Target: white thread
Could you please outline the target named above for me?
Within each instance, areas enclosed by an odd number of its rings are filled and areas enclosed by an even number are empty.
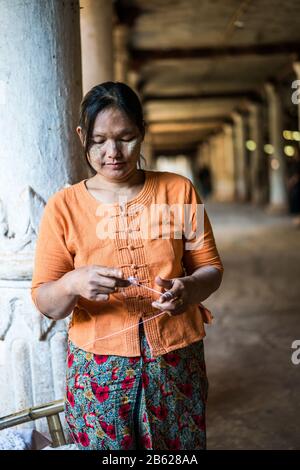
[[[130,327],[123,329],[109,335],[104,336],[99,338],[99,337],[83,345],[81,348],[83,348],[98,341],[109,338],[116,335],[129,330],[139,325],[139,323],[135,323],[135,324],[130,326]],[[141,321],[144,323],[145,323],[151,320],[164,314],[164,313],[168,313],[168,311],[164,311],[146,320]]]
[[[159,295],[163,295],[168,297],[172,299],[173,295],[171,292],[166,292],[164,295],[163,293],[159,291],[143,285],[138,282],[138,279],[130,275],[127,279],[131,284],[139,286],[143,288],[159,294]],[[98,337],[92,341],[89,342],[80,347],[83,348],[98,341],[109,338],[129,330],[139,325],[139,323],[135,323],[134,325],[105,336],[103,337]],[[142,320],[143,324],[166,313],[170,316],[171,316],[170,312],[168,311],[164,311],[157,314],[155,315],[146,320]]]
[[[160,296],[162,293],[162,292],[151,288],[142,284],[139,283],[137,278],[133,277],[134,276],[129,276],[127,279],[131,284],[136,285],[143,288],[155,293],[159,294]]]

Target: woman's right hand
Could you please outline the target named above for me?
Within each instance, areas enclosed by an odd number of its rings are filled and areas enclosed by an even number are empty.
[[[131,283],[124,278],[124,274],[121,269],[98,265],[91,265],[89,266],[84,266],[76,269],[68,273],[68,277],[69,293],[73,295],[78,295],[92,301],[105,301],[109,300],[109,295],[115,292],[118,287],[128,287]]]

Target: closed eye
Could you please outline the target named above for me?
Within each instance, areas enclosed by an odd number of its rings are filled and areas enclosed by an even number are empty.
[[[91,143],[91,145],[98,144],[102,144],[106,141],[96,141],[92,140]]]

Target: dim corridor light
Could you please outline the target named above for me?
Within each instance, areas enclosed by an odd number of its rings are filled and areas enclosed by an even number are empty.
[[[255,141],[251,140],[247,140],[245,145],[248,150],[251,151],[255,151],[256,149],[256,145]]]
[[[293,140],[298,141],[300,141],[300,133],[299,131],[295,131],[291,134],[293,135]]]
[[[283,134],[284,139],[288,140],[292,140],[293,138],[293,132],[289,130],[285,130],[284,129]]]
[[[283,132],[283,136],[285,140],[291,140],[300,141],[300,132],[298,131],[284,130]]]
[[[285,146],[284,147],[284,152],[287,156],[291,157],[295,155],[295,148],[293,146],[289,145]]]
[[[269,144],[265,144],[264,146],[264,150],[266,154],[271,155],[274,153],[274,149],[273,145]]]

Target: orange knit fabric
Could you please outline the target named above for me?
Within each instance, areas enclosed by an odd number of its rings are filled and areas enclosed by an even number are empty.
[[[37,308],[37,289],[44,283],[58,279],[67,272],[79,267],[93,264],[121,268],[126,276],[136,276],[142,284],[164,292],[154,281],[156,275],[169,279],[191,274],[200,266],[210,265],[224,271],[216,246],[209,220],[204,210],[204,235],[201,246],[191,250],[186,248],[187,237],[192,242],[192,235],[188,235],[181,223],[179,231],[175,210],[168,211],[170,207],[182,208],[188,204],[191,210],[189,218],[194,232],[196,231],[196,206],[201,203],[199,195],[188,178],[172,173],[145,170],[145,180],[143,188],[136,197],[122,204],[104,204],[94,198],[87,190],[85,180],[59,191],[49,198],[41,220],[36,248],[31,294]],[[150,304],[160,296],[137,286],[130,286],[119,292],[110,295],[109,301],[90,301],[80,296],[73,311],[69,327],[69,337],[75,345],[85,350],[98,354],[133,356],[141,356],[139,340],[138,323],[140,318],[147,320],[160,312]],[[203,321],[209,321],[209,312],[201,305],[192,305],[182,314],[170,317],[165,314],[144,323],[145,333],[154,357],[186,346],[205,337]],[[149,231],[155,214],[166,211],[158,220],[156,235]],[[170,237],[161,238],[166,229],[170,227]],[[109,338],[96,340],[114,334]],[[177,235],[173,235],[175,225]],[[103,236],[109,231],[109,237]]]

